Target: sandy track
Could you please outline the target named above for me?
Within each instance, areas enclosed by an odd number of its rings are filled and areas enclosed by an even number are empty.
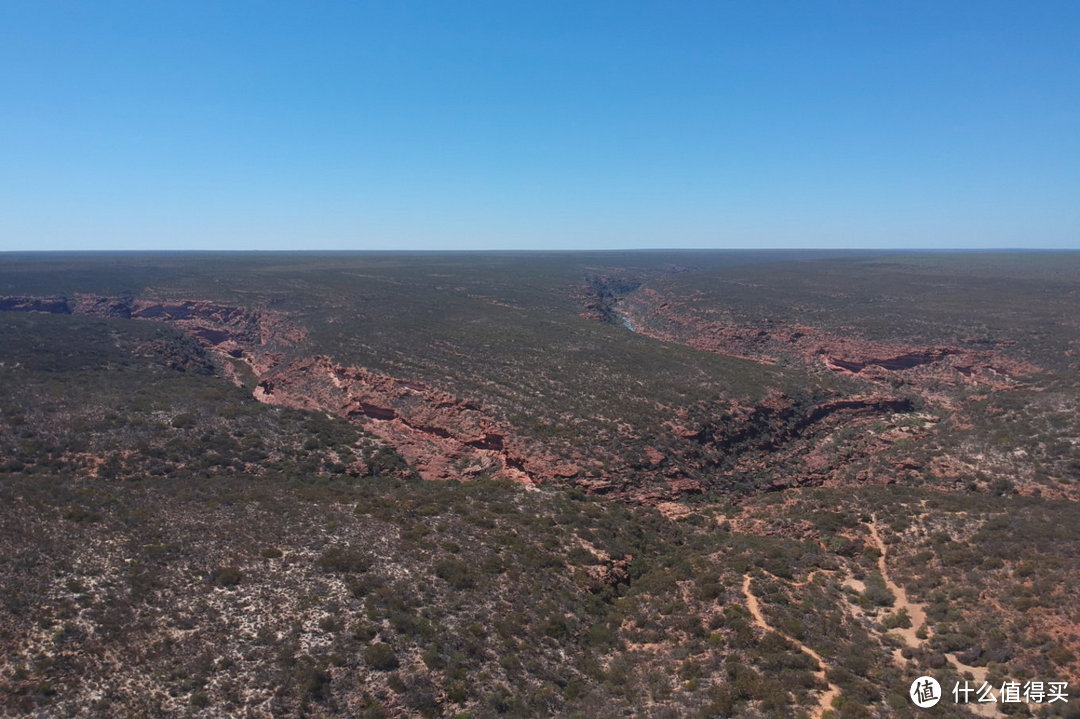
[[[904,588],[894,582],[890,576],[887,566],[887,547],[881,537],[876,524],[876,517],[871,516],[871,523],[866,523],[872,540],[879,551],[878,567],[886,586],[895,596],[894,607],[896,611],[903,609],[907,611],[913,625],[908,629],[898,628],[889,631],[900,636],[910,648],[920,648],[925,642],[917,637],[918,630],[926,624],[926,614],[924,605],[910,600]],[[945,658],[958,674],[970,673],[979,686],[985,681],[988,674],[988,667],[976,667],[964,664],[951,653],[945,653]],[[970,704],[967,708],[978,715],[986,717],[1003,717],[996,704]],[[897,664],[903,667],[906,662],[898,649],[894,654]]]
[[[750,574],[745,574],[743,578],[742,591],[755,625],[767,632],[775,632],[796,646],[802,651],[812,657],[819,664],[819,669],[815,673],[820,679],[828,684],[828,688],[821,696],[811,715],[816,719],[821,719],[826,711],[831,710],[833,700],[840,695],[840,687],[828,681],[826,673],[827,664],[818,653],[800,641],[771,626],[764,617],[761,611],[759,601],[752,591]]]
[[[879,551],[878,562],[879,571],[887,587],[895,597],[894,608],[897,612],[902,609],[906,611],[911,620],[911,627],[894,629],[890,631],[902,637],[906,645],[914,649],[920,647],[922,642],[917,636],[918,630],[926,624],[926,613],[923,605],[911,602],[908,597],[904,588],[894,582],[891,578],[887,568],[887,548],[878,531],[874,518],[867,526],[874,544]]]

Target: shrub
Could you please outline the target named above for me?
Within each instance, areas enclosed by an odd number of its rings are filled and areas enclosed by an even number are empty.
[[[598,623],[589,628],[586,634],[586,643],[590,646],[597,649],[607,649],[618,645],[618,636],[612,628],[602,623]]]
[[[196,418],[190,413],[181,413],[174,417],[171,423],[172,427],[177,428],[184,429],[193,428],[196,424]]]
[[[1047,657],[1059,666],[1065,666],[1076,660],[1076,657],[1074,653],[1065,647],[1059,645],[1054,647],[1047,651]]]
[[[372,566],[372,560],[366,553],[347,547],[331,547],[323,552],[316,562],[316,566],[324,572],[335,573],[357,573],[366,571]]]
[[[321,701],[328,697],[329,689],[329,685],[331,681],[331,676],[324,668],[312,665],[305,666],[300,672],[299,681],[301,690],[304,695],[317,701]]]
[[[367,642],[374,638],[377,634],[377,628],[371,623],[364,621],[359,621],[352,626],[351,630],[353,638],[362,642]]]
[[[399,662],[392,648],[388,644],[379,642],[369,645],[364,652],[364,657],[367,664],[374,669],[382,671],[386,671],[395,669],[399,666]]]
[[[372,574],[365,574],[352,581],[349,585],[349,589],[354,597],[361,598],[385,585],[386,581],[383,577]]]
[[[446,691],[448,700],[454,703],[462,703],[466,701],[469,695],[468,690],[468,685],[464,682],[460,680],[453,680],[447,684]]]
[[[211,574],[211,581],[218,586],[231,587],[238,585],[242,580],[243,576],[241,570],[234,566],[228,566],[215,569]]]
[[[474,584],[474,579],[468,566],[463,562],[458,560],[448,559],[437,563],[435,569],[436,576],[444,580],[454,588],[459,590],[471,588]]]
[[[906,609],[901,609],[896,612],[885,617],[883,621],[883,625],[886,629],[909,628],[912,626],[912,622]]]
[[[867,577],[866,588],[862,596],[874,606],[891,606],[895,600],[893,593],[889,590],[880,574],[876,572]]]

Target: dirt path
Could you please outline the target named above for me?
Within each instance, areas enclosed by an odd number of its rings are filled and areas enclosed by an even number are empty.
[[[906,645],[914,649],[920,647],[922,642],[917,636],[918,630],[926,624],[926,613],[923,605],[911,602],[908,597],[904,588],[893,581],[890,576],[887,567],[887,548],[878,531],[875,518],[871,522],[867,525],[872,539],[879,552],[878,563],[879,571],[887,587],[895,597],[894,609],[898,611],[902,609],[906,610],[911,620],[911,627],[894,629],[889,631],[902,637]]]
[[[820,573],[831,573],[836,570],[820,569],[814,569],[808,574],[806,579],[801,582],[797,582],[780,577],[767,570],[761,569],[760,571],[779,581],[784,583],[789,586],[798,588],[806,586],[812,583],[815,577]]]
[[[900,628],[889,630],[889,632],[899,635],[910,648],[920,648],[925,642],[917,637],[918,630],[926,624],[926,612],[923,604],[910,601],[904,588],[894,582],[889,575],[887,567],[887,547],[881,537],[876,524],[876,517],[872,516],[867,526],[873,542],[879,551],[878,567],[886,586],[895,596],[894,610],[905,609],[912,621],[912,626],[906,629]],[[970,673],[978,686],[987,680],[988,667],[976,667],[964,664],[951,653],[945,653],[945,658],[958,674]],[[996,704],[969,704],[968,709],[980,716],[989,717],[1003,717]],[[893,655],[896,663],[903,668],[907,664],[900,650],[896,650]]]
[[[775,632],[796,646],[802,651],[812,657],[819,664],[819,669],[815,673],[822,681],[828,683],[828,689],[821,695],[817,707],[813,710],[812,715],[815,719],[821,719],[826,711],[832,709],[832,701],[840,695],[840,687],[828,681],[826,673],[827,664],[817,652],[798,640],[772,627],[763,616],[758,599],[752,592],[750,575],[746,574],[743,578],[742,589],[747,605],[755,624],[767,632]]]

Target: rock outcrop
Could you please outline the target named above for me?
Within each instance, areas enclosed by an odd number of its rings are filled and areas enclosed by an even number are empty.
[[[419,382],[404,380],[358,368],[335,364],[329,357],[319,356],[302,358],[276,367],[263,375],[253,394],[261,401],[301,409],[326,412],[361,424],[373,434],[390,442],[425,480],[465,479],[483,474],[525,482],[532,481],[523,457],[515,453],[515,441],[477,406]]]
[[[499,421],[480,405],[424,383],[343,364],[306,346],[306,331],[284,313],[192,299],[158,300],[83,294],[73,298],[0,297],[0,306],[6,309],[160,321],[182,330],[218,357],[224,375],[251,388],[255,398],[265,403],[329,414],[363,426],[365,430],[387,442],[426,480],[450,480],[487,476],[520,482],[573,484],[591,493],[656,504],[705,491],[739,477],[783,477],[772,481],[777,487],[828,482],[837,478],[838,464],[854,455],[839,457],[818,451],[817,446],[834,432],[912,411],[911,400],[883,392],[855,395],[793,398],[776,391],[755,403],[733,401],[723,411],[712,405],[689,412],[682,408],[644,437],[627,424],[627,444],[614,448],[553,447]],[[860,355],[846,350],[840,361],[849,364],[837,371],[866,373],[900,365],[915,367],[956,355],[952,353],[883,352],[876,349]],[[741,331],[709,335],[740,338],[748,355],[747,342],[777,342],[777,333]],[[784,340],[796,346],[809,334],[792,332]],[[863,445],[879,449],[890,444],[885,436]],[[624,452],[638,442],[635,457]]]
[[[873,341],[855,336],[844,336],[815,327],[772,320],[760,326],[752,326],[733,318],[713,319],[717,312],[700,313],[660,294],[654,288],[644,287],[608,305],[633,325],[636,332],[664,341],[681,343],[697,349],[769,364],[785,361],[855,376],[879,383],[894,384],[898,382],[920,389],[936,386],[982,385],[992,390],[1010,389],[1021,385],[1020,377],[1040,370],[1035,365],[1006,357],[996,349],[976,349],[953,345],[919,345]]]
[[[194,337],[206,347],[220,354],[246,361],[257,375],[268,371],[285,357],[279,349],[293,346],[303,341],[307,331],[288,320],[284,314],[268,310],[259,310],[195,300],[163,302],[129,297],[104,297],[95,295],[79,294],[69,303],[72,313],[93,316],[156,320],[166,322]]]
[[[297,356],[296,346],[304,341],[307,333],[281,313],[196,300],[163,301],[81,294],[71,298],[0,297],[0,309],[161,321],[175,326],[224,359],[239,360],[249,366],[257,381],[252,396],[265,403],[328,413],[361,424],[372,434],[390,443],[425,480],[466,479],[481,475],[530,483],[533,477],[566,479],[577,474],[577,468],[540,450],[531,451],[486,415],[476,405],[420,383],[333,363],[327,356]],[[237,378],[228,361],[222,365],[227,375]]]

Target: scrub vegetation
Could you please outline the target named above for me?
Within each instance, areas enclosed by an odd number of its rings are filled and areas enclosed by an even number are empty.
[[[930,673],[948,690],[956,679],[1080,682],[1079,359],[1080,257],[1000,255],[866,257],[691,253],[129,256],[16,256],[1,269],[0,345],[0,716],[330,717],[917,717],[906,691],[914,677]],[[1068,704],[1007,706],[1014,716],[1078,716],[1076,695]],[[974,716],[946,700],[935,716]]]

